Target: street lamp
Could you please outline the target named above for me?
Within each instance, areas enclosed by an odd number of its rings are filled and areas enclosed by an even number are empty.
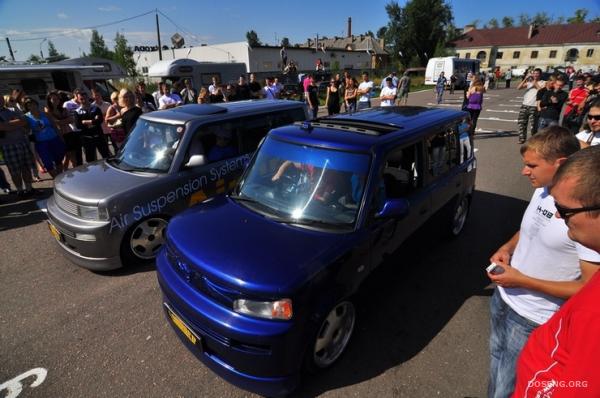
[[[47,38],[44,38],[40,43],[40,54],[42,61],[44,58],[42,50],[42,45],[46,40],[47,42]]]

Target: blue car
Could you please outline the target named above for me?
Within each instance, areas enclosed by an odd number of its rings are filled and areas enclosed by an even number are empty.
[[[339,359],[350,341],[357,319],[353,298],[367,276],[408,237],[430,218],[435,217],[451,236],[459,235],[465,225],[474,190],[476,162],[464,133],[466,113],[459,111],[418,107],[388,107],[280,127],[271,131],[262,143],[231,194],[214,197],[176,216],[170,221],[166,235],[166,243],[157,258],[158,279],[164,296],[164,311],[179,337],[206,365],[229,382],[249,391],[269,396],[285,396],[297,387],[303,370],[312,372],[329,367]]]

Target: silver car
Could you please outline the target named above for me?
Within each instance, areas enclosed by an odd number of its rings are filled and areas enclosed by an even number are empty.
[[[48,199],[46,207],[50,232],[71,261],[85,268],[100,271],[115,269],[127,264],[152,261],[163,243],[163,232],[170,218],[184,209],[232,187],[269,129],[307,119],[306,106],[302,102],[271,100],[250,101],[207,105],[188,105],[168,110],[149,113],[142,115],[116,157],[95,162],[66,171],[55,179],[53,196]]]

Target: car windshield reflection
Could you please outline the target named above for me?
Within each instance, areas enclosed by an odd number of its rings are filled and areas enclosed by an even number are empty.
[[[363,154],[349,153],[281,142],[269,137],[262,146],[254,161],[240,183],[234,198],[260,212],[266,213],[277,221],[297,224],[350,227],[355,223],[369,168],[370,156]]]
[[[140,171],[167,172],[171,165],[175,153],[184,130],[183,126],[178,126],[153,122],[145,120],[140,118],[123,146],[116,155],[112,162],[118,168],[129,171]]]

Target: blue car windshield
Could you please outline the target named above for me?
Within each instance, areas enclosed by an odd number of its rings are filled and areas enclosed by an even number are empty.
[[[167,172],[170,167],[177,148],[184,131],[184,127],[174,125],[152,122],[141,118],[137,120],[134,128],[128,136],[123,146],[112,160],[112,163],[117,167],[129,171],[138,171]]]
[[[261,147],[253,162],[238,185],[237,198],[248,203],[249,208],[256,204],[256,209],[272,215],[281,221],[300,224],[328,224],[336,226],[351,226],[355,222],[369,169],[370,155],[345,152],[283,142],[269,137]]]

